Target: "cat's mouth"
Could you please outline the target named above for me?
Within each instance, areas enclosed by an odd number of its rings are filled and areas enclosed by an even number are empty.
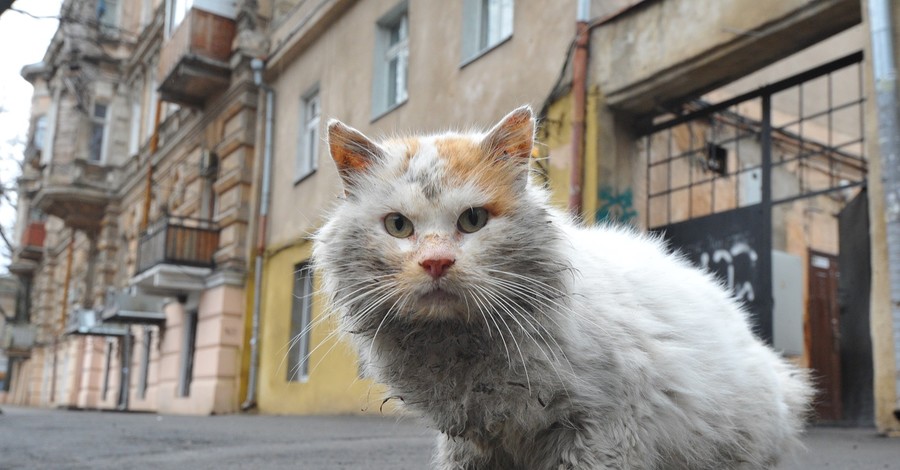
[[[460,298],[457,295],[440,287],[435,287],[434,289],[421,295],[420,301],[425,302],[432,303],[455,302]]]

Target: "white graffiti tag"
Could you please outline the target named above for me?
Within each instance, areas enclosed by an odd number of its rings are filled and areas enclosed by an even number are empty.
[[[742,279],[738,282],[735,278],[735,263],[741,256],[746,256],[750,263],[750,272],[755,271],[758,256],[755,250],[746,243],[742,242],[735,242],[729,250],[721,249],[717,249],[711,253],[705,252],[700,255],[700,264],[703,268],[713,272],[716,270],[710,266],[710,261],[715,264],[724,263],[727,271],[727,286],[729,290],[733,292],[734,296],[739,299],[745,299],[750,302],[755,301],[755,294],[752,283],[749,279]]]

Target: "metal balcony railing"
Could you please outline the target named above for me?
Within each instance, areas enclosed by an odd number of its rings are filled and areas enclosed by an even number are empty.
[[[197,219],[166,217],[153,224],[140,238],[138,250],[137,275],[159,264],[169,264],[187,266],[212,268],[214,264],[213,256],[218,247],[219,231],[212,222]]]

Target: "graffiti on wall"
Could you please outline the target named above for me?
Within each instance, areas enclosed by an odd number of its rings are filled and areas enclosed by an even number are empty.
[[[598,207],[595,213],[595,222],[616,222],[624,224],[630,224],[637,218],[637,212],[634,206],[632,189],[628,188],[620,192],[609,186],[603,186],[597,191]]]
[[[711,251],[706,251],[700,254],[699,265],[706,270],[717,274],[720,278],[724,278],[727,287],[737,299],[752,303],[756,298],[753,283],[753,275],[756,269],[758,254],[749,244],[743,241],[737,241],[728,249],[718,249]]]

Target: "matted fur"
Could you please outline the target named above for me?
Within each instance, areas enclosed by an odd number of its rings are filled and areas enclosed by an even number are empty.
[[[439,469],[523,468],[532,469],[692,469],[771,468],[798,440],[811,392],[805,373],[787,363],[752,335],[744,310],[713,278],[670,252],[661,240],[627,229],[605,226],[582,228],[549,205],[545,190],[527,181],[534,126],[530,108],[519,108],[488,133],[446,134],[373,143],[356,131],[334,121],[329,126],[329,145],[344,179],[346,196],[316,237],[313,259],[331,306],[339,315],[341,327],[355,346],[367,373],[386,386],[406,407],[423,415],[440,433],[434,464]],[[461,233],[455,225],[460,213],[475,206],[489,209],[489,222],[476,233]],[[402,213],[416,228],[409,238],[394,238],[385,231],[383,220],[388,213]],[[455,260],[445,275],[435,280],[418,263],[435,255]]]

